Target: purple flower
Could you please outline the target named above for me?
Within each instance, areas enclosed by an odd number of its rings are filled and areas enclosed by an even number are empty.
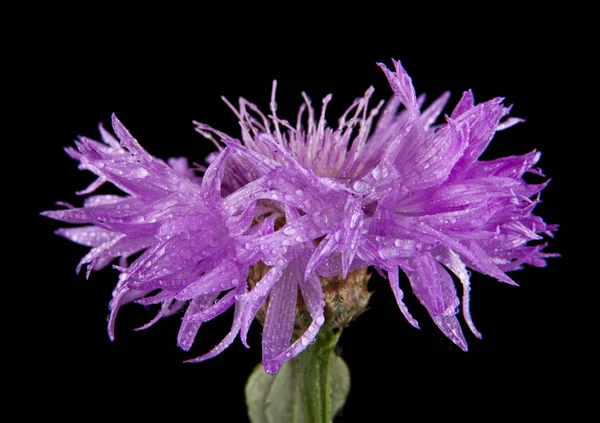
[[[326,320],[330,326],[344,325],[364,309],[364,300],[347,316],[332,304],[330,286],[351,292],[357,279],[369,280],[364,268],[372,266],[388,280],[402,313],[413,326],[419,327],[403,302],[399,268],[407,275],[413,291],[443,333],[465,351],[468,347],[456,315],[460,303],[451,274],[462,284],[462,313],[467,326],[480,338],[469,314],[469,268],[510,284],[516,283],[505,274],[526,264],[543,267],[550,254],[544,253],[541,234],[551,236],[557,225],[548,225],[532,212],[546,183],[528,184],[522,179],[526,171],[543,176],[534,166],[540,157],[536,152],[489,161],[477,160],[496,132],[522,121],[509,117],[500,97],[475,106],[471,92],[466,92],[444,123],[436,123],[449,97],[447,92],[422,111],[424,97],[416,97],[412,82],[398,61],[394,73],[381,65],[395,94],[388,102],[369,110],[372,88],[352,104],[334,129],[326,126],[325,110],[332,96],[326,96],[318,118],[307,96],[294,125],[277,117],[274,83],[269,117],[243,98],[234,110],[243,129],[239,140],[196,121],[198,131],[218,144],[220,152],[210,155],[202,179],[189,169],[185,159],[170,159],[169,165],[149,155],[113,116],[113,127],[120,143],[100,127],[104,144],[84,138],[66,151],[80,162],[80,168],[96,173],[98,180],[80,194],[89,194],[107,180],[122,190],[127,196],[89,196],[83,207],[42,213],[57,220],[88,225],[58,230],[58,234],[93,249],[79,262],[91,271],[119,258],[120,278],[112,296],[109,332],[113,337],[115,312],[124,303],[163,304],[157,316],[147,326],[186,307],[178,339],[180,347],[190,349],[199,326],[233,306],[235,311],[231,332],[212,351],[192,361],[201,361],[222,352],[238,335],[246,346],[248,330],[257,316],[264,321],[262,346],[265,371],[272,373],[311,343]],[[143,254],[129,264],[129,257],[139,252]]]

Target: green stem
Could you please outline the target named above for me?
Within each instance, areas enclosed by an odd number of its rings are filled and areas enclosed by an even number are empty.
[[[303,352],[293,359],[284,363],[275,376],[267,375],[261,365],[257,366],[248,380],[245,391],[249,417],[252,423],[331,423],[333,418],[345,403],[350,387],[350,376],[347,366],[341,358],[335,355],[334,351],[342,331],[335,333],[328,327],[322,327],[314,343],[308,346]]]
[[[308,421],[318,423],[331,423],[333,417],[331,413],[331,364],[334,357],[334,350],[342,331],[335,333],[327,327],[322,327],[314,344],[308,346],[306,350],[294,359],[292,361],[298,376],[297,391],[304,407],[303,412]]]

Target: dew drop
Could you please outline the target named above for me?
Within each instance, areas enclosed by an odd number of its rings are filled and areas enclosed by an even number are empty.
[[[364,191],[366,190],[367,186],[368,185],[361,181],[356,181],[353,185],[353,189],[359,192]]]
[[[283,234],[288,235],[293,235],[297,233],[297,229],[293,227],[287,226],[283,229]]]
[[[322,325],[324,323],[325,319],[323,316],[319,316],[318,318],[317,316],[316,322],[318,325]]]
[[[300,189],[296,190],[295,193],[296,195],[301,197],[302,196],[304,195],[304,191]]]
[[[384,179],[388,176],[389,172],[387,168],[380,166],[378,166],[373,169],[371,173],[374,179],[378,181],[380,181]]]
[[[335,232],[334,237],[335,241],[338,242],[340,241],[343,235],[343,231],[340,229]]]
[[[131,170],[131,176],[135,178],[145,178],[149,173],[146,169],[141,167],[138,167]]]

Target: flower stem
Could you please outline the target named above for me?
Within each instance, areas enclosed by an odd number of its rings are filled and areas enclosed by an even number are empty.
[[[295,373],[298,377],[297,389],[304,406],[304,413],[310,422],[321,423],[329,423],[332,421],[331,410],[331,363],[334,356],[334,349],[338,341],[341,331],[336,334],[329,328],[322,328],[314,344],[310,345],[302,354],[292,360],[292,364],[295,368]]]
[[[322,327],[315,342],[299,355],[284,364],[275,376],[270,376],[265,373],[261,366],[257,366],[248,381],[246,388],[246,399],[250,419],[254,423],[292,422],[297,423],[331,423],[333,418],[345,402],[350,386],[350,380],[348,368],[340,357],[335,355],[334,350],[341,334],[341,330],[335,333],[328,327]]]

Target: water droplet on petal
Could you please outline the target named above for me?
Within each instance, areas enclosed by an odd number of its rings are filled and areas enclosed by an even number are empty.
[[[138,167],[131,170],[131,176],[135,178],[145,178],[149,173],[146,169],[141,167]]]
[[[283,234],[288,235],[292,235],[296,234],[297,230],[296,228],[288,226],[286,226],[283,230]]]
[[[341,229],[339,229],[335,232],[334,237],[335,241],[338,242],[340,241],[343,235],[343,230]]]
[[[366,190],[368,186],[369,185],[361,181],[356,181],[353,185],[353,189],[356,191],[361,192]]]
[[[373,169],[371,173],[374,179],[378,181],[385,179],[388,175],[389,172],[387,168],[380,166],[378,166]]]
[[[354,229],[357,227],[359,219],[359,215],[357,214],[353,214],[350,221],[349,225],[350,229]]]

